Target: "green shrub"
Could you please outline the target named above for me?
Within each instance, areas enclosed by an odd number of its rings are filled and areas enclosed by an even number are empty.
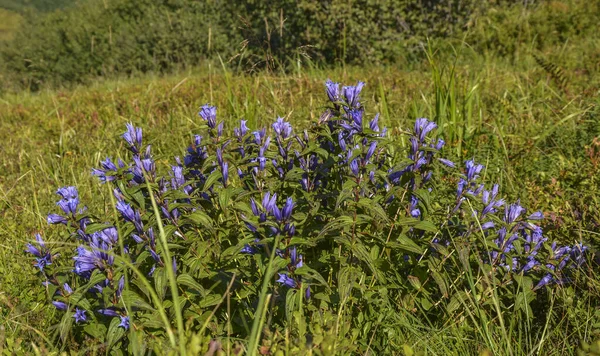
[[[138,72],[162,72],[182,66],[192,66],[209,57],[211,52],[227,53],[225,35],[219,30],[218,19],[214,14],[219,5],[215,2],[160,1],[144,0],[140,1],[116,0],[105,5],[103,1],[90,1],[66,11],[58,11],[32,21],[18,34],[12,44],[3,49],[2,54],[5,70],[23,85],[35,89],[41,84],[58,85],[68,83],[83,83],[91,78],[118,74],[129,75]]]
[[[360,98],[363,83],[343,87],[330,81],[325,84],[330,103],[318,120],[302,132],[280,117],[270,126],[252,131],[243,119],[233,131],[225,130],[215,107],[203,105],[199,113],[203,136],[195,135],[183,159],[176,157],[172,166],[155,156],[152,146],[146,146],[141,129],[129,124],[122,136],[129,153],[114,161],[109,157],[93,172],[112,194],[112,213],[88,211],[75,186],[59,188],[57,206],[47,217],[47,223],[63,227],[61,236],[46,242],[39,234],[27,247],[49,300],[60,312],[60,321],[53,336],[66,346],[143,354],[152,348],[185,354],[196,337],[199,349],[234,339],[254,356],[256,351],[307,348],[334,354],[397,354],[413,328],[441,330],[460,320],[461,339],[490,349],[495,355],[530,353],[541,346],[546,330],[560,326],[562,312],[574,320],[594,312],[598,302],[585,289],[594,277],[588,246],[579,243],[565,246],[548,239],[539,223],[545,216],[504,200],[498,184],[484,184],[484,166],[468,159],[460,172],[454,163],[441,157],[445,141],[435,136],[437,124],[421,117],[415,121],[414,130],[400,133],[411,143],[404,146],[379,125],[379,114],[368,117]],[[467,348],[462,342],[449,340],[445,350]],[[218,340],[209,343],[208,334]],[[515,345],[514,338],[525,338]]]

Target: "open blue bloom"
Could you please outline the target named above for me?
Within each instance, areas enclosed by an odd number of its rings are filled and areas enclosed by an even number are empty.
[[[356,177],[360,176],[359,175],[359,168],[358,161],[357,159],[353,159],[350,163],[349,166],[351,173]]]
[[[528,216],[527,220],[540,220],[544,219],[544,214],[540,211],[538,211]]]
[[[178,189],[182,187],[184,192],[189,195],[192,189],[194,188],[190,187],[192,186],[186,185],[187,181],[183,173],[183,167],[177,165],[175,166],[171,166],[171,185],[172,189]]]
[[[222,175],[223,179],[222,178],[223,184],[226,188],[228,184],[228,175],[229,173],[228,168],[228,164],[227,162],[223,162],[222,166],[221,164]]]
[[[414,195],[412,196],[411,197],[410,210],[410,214],[413,218],[417,218],[421,216],[421,212],[419,208],[418,207],[419,200]]]
[[[339,102],[340,98],[339,93],[339,85],[341,84],[333,82],[329,79],[327,79],[326,84],[325,82],[327,95],[330,101],[334,103]]]
[[[139,154],[141,152],[142,142],[142,129],[138,127],[134,127],[132,123],[126,123],[127,130],[122,136],[129,146],[128,148],[135,154]]]
[[[545,275],[544,276],[533,289],[534,291],[541,288],[545,286],[554,280],[554,279],[550,273],[549,273]]]
[[[108,266],[112,266],[114,262],[114,256],[111,252],[113,246],[93,235],[89,245],[90,249],[80,245],[77,249],[77,256],[73,257],[75,261],[75,273],[85,278],[89,278],[95,269],[105,270]]]
[[[115,295],[116,293],[117,298],[121,296],[125,286],[125,279],[123,275],[119,280],[119,281],[116,292]]]
[[[467,181],[472,181],[478,178],[481,171],[484,167],[484,166],[480,164],[476,164],[474,160],[469,160],[465,162],[466,166],[466,175]]]
[[[134,210],[129,204],[122,201],[116,203],[116,208],[125,220],[133,223],[139,234],[143,233],[143,223],[139,211]]]
[[[36,265],[42,273],[46,265],[52,264],[52,256],[49,250],[46,246],[40,234],[35,234],[36,241],[39,246],[39,248],[30,243],[26,244],[26,252],[30,253],[36,257]]]
[[[217,126],[216,119],[216,107],[207,104],[203,106],[202,106],[198,114],[205,122],[206,120],[209,127],[209,128],[213,129]]]
[[[101,169],[95,169],[97,168],[92,169],[92,175],[99,177],[101,183],[111,182],[117,179],[115,173],[121,168],[125,168],[125,163],[120,159],[118,159],[118,167],[110,158],[106,157],[105,161],[101,161]]]
[[[289,220],[292,214],[292,211],[295,205],[296,205],[291,197],[288,197],[285,204],[282,209],[282,219],[285,221]]]
[[[56,309],[65,311],[66,309],[67,311],[68,307],[66,303],[59,301],[52,301],[52,303]]]
[[[235,136],[239,139],[240,139],[246,135],[249,130],[249,129],[246,125],[247,121],[245,120],[240,120],[240,127],[238,128],[234,128],[234,136]]]
[[[91,235],[95,237],[95,238],[100,239],[106,243],[112,245],[116,245],[118,241],[118,233],[116,228],[112,226],[107,228],[100,231],[95,232]]]
[[[486,222],[481,225],[481,229],[484,230],[490,229],[495,227],[495,226],[494,222],[490,221]]]
[[[126,330],[128,330],[130,326],[130,320],[128,316],[120,316],[120,323],[118,326],[118,327],[122,327]]]
[[[131,170],[134,176],[133,182],[140,184],[145,182],[145,175],[149,176],[151,180],[154,180],[156,173],[156,169],[154,160],[150,153],[150,146],[148,146],[145,154],[143,158],[137,155],[133,157],[134,164]]]
[[[456,167],[455,163],[447,159],[442,158],[438,158],[439,161],[443,164],[451,168],[456,168]]]
[[[254,137],[254,143],[257,145],[262,145],[264,140],[266,136],[266,128],[262,128],[261,130],[253,131],[252,134]]]
[[[220,137],[223,135],[223,131],[224,123],[223,121],[221,122],[217,125],[217,136]]]
[[[519,217],[525,210],[522,206],[519,205],[519,203],[514,203],[516,204],[511,204],[505,207],[505,214],[503,220],[508,224],[510,224],[516,221]]]
[[[293,278],[289,276],[285,273],[278,273],[279,277],[276,282],[280,283],[290,288],[294,288],[297,287],[297,281]]]
[[[116,310],[108,308],[106,309],[98,309],[97,311],[98,313],[106,316],[115,317],[119,316],[119,314]]]
[[[68,295],[73,293],[73,291],[71,287],[70,287],[68,283],[64,283],[63,286],[63,288],[66,294]]]
[[[266,212],[272,212],[273,208],[276,207],[276,201],[277,195],[276,193],[271,196],[269,191],[264,196],[262,202],[263,208],[264,208]]]
[[[370,145],[365,156],[364,161],[366,162],[370,162],[370,160],[374,154],[376,150],[377,146],[377,141],[373,141]]]
[[[374,118],[369,122],[369,127],[372,131],[379,132],[380,130],[378,124],[379,118],[379,114],[376,114]]]
[[[279,138],[285,139],[289,138],[292,134],[293,129],[290,123],[286,121],[282,118],[278,117],[275,123],[272,124],[272,127]]]
[[[68,187],[63,187],[58,189],[56,193],[66,200],[78,198],[78,193],[77,189],[73,186],[66,186]]]
[[[67,218],[61,215],[50,213],[52,214],[48,214],[47,219],[48,224],[65,224],[65,226],[68,222]]]
[[[202,146],[202,141],[203,137],[199,135],[195,135],[192,145],[187,148],[188,154],[184,158],[184,165],[187,167],[201,167],[204,162],[208,157],[208,154],[206,150],[206,147]]]
[[[364,82],[359,81],[356,86],[344,86],[342,90],[344,97],[346,102],[350,108],[356,108],[360,107],[360,93],[365,84]]]
[[[74,318],[76,323],[81,323],[87,321],[86,312],[87,311],[77,308],[76,308],[73,318]]]
[[[481,197],[484,208],[481,213],[482,218],[488,214],[497,212],[497,208],[501,207],[505,203],[503,199],[497,199],[498,191],[499,191],[499,187],[496,183],[491,191],[484,190]]]
[[[427,134],[436,128],[437,128],[437,124],[434,122],[430,121],[425,118],[418,118],[415,122],[414,131],[416,136],[421,143],[423,143]]]
[[[56,193],[61,196],[61,199],[56,203],[66,215],[74,217],[77,213],[77,210],[79,203],[78,193],[76,188],[72,186],[64,187],[58,189]],[[48,223],[55,223],[62,222],[55,214],[51,214],[48,218]]]

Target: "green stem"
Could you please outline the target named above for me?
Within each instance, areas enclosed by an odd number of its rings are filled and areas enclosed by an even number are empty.
[[[165,265],[169,281],[175,312],[178,330],[179,344],[179,350],[181,355],[186,355],[186,348],[185,333],[181,307],[179,300],[178,290],[175,273],[173,268],[172,261],[165,232],[163,226],[161,216],[148,179],[146,179],[146,183],[149,194],[156,219],[166,261]]]
[[[280,241],[280,236],[279,234],[275,237],[275,241],[270,255],[270,259],[265,272],[258,303],[257,309],[255,313],[248,350],[250,356],[256,355],[256,351],[261,333],[262,325],[264,323],[264,319],[262,316],[266,305],[265,301],[270,284],[270,281],[272,277],[273,263],[278,245]]]

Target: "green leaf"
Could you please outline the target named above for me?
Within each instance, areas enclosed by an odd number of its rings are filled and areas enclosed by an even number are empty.
[[[111,320],[107,333],[106,338],[108,346],[107,348],[109,349],[116,343],[124,336],[126,332],[124,328],[123,327],[119,327],[120,322],[120,318],[119,317],[115,317]]]
[[[211,229],[212,231],[213,221],[207,214],[200,210],[196,210],[195,212],[187,216],[187,219],[191,220],[194,224],[199,227]]]
[[[85,325],[84,330],[86,333],[96,339],[100,342],[103,342],[105,338],[107,332],[107,328],[104,324],[92,322]]]
[[[296,308],[297,293],[297,289],[289,288],[286,294],[286,303],[285,307],[286,315],[286,320],[290,323],[294,312]]]
[[[125,303],[129,303],[131,306],[151,311],[152,311],[156,310],[140,296],[135,292],[131,290],[124,290],[122,293],[122,297]]]
[[[421,290],[422,286],[421,282],[418,277],[410,275],[407,278],[409,282],[417,291]]]
[[[163,267],[157,267],[154,272],[153,277],[154,275],[154,282],[155,290],[157,294],[161,301],[164,300],[165,295],[168,281],[167,282],[166,271]]]
[[[203,189],[204,191],[208,191],[218,180],[218,179],[222,178],[222,173],[218,170],[215,171],[209,175],[205,182]]]
[[[446,282],[442,275],[437,271],[431,268],[430,273],[432,277],[438,286],[442,294],[446,299],[448,296],[448,291]]]
[[[193,289],[200,293],[203,297],[207,294],[205,290],[193,277],[188,274],[181,274],[177,277],[177,281],[178,285],[180,285],[188,287]]]
[[[215,294],[209,294],[198,303],[199,306],[203,308],[213,306],[219,303],[222,298],[222,296]]]
[[[419,254],[423,253],[424,248],[421,247],[415,243],[412,239],[407,236],[403,234],[400,234],[397,239],[396,241],[398,245],[400,248],[409,252],[413,252]]]
[[[59,325],[59,332],[61,340],[63,343],[67,341],[66,340],[71,330],[74,318],[71,316],[73,316],[73,312],[69,311],[65,313],[64,313],[61,319],[61,321]]]
[[[376,216],[381,220],[385,222],[389,221],[388,215],[387,214],[379,204],[375,202],[371,199],[365,198],[363,198],[358,201],[358,205]]]
[[[149,328],[160,329],[164,329],[165,325],[162,321],[162,320],[159,314],[155,313],[156,314],[149,315],[141,320],[142,327],[143,326]]]
[[[431,232],[437,232],[438,230],[437,226],[431,222],[427,220],[423,220],[414,225],[414,228],[418,230],[421,230]]]
[[[457,293],[453,294],[451,298],[449,303],[447,304],[446,309],[449,314],[453,314],[454,311],[458,310],[461,306],[467,302],[468,298],[465,291],[458,291]]]
[[[341,230],[345,227],[351,226],[354,222],[353,218],[349,216],[344,215],[339,217],[325,225],[325,226],[321,231],[319,234],[319,238],[320,237],[326,234],[331,231],[335,230],[337,231]]]
[[[323,286],[327,288],[327,290],[331,290],[329,286],[323,277],[316,271],[305,265],[303,265],[303,266],[295,270],[294,273],[296,275],[305,277],[309,280],[315,280],[321,284]]]

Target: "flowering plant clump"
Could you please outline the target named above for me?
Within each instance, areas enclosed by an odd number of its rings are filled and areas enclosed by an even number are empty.
[[[172,166],[164,166],[155,159],[151,146],[145,146],[142,129],[129,123],[123,136],[129,152],[124,159],[107,158],[91,173],[113,190],[114,217],[94,216],[80,200],[76,187],[59,188],[57,210],[48,215],[48,224],[64,226],[64,244],[48,244],[39,234],[27,248],[48,291],[49,300],[63,315],[57,330],[64,342],[72,336],[78,341],[131,351],[167,343],[174,349],[190,344],[191,333],[206,333],[211,338],[233,337],[246,341],[249,349],[271,341],[261,338],[286,329],[299,344],[326,345],[323,328],[352,336],[334,346],[362,353],[369,348],[384,353],[392,345],[385,326],[407,312],[442,325],[445,319],[467,308],[467,294],[476,293],[481,309],[521,311],[528,315],[537,295],[571,280],[586,262],[586,245],[564,246],[548,240],[538,222],[545,216],[540,212],[529,212],[517,202],[505,202],[496,183],[488,187],[480,178],[485,167],[470,159],[461,167],[441,155],[445,141],[434,136],[438,125],[426,119],[417,119],[412,130],[405,132],[407,147],[380,126],[378,115],[368,118],[360,98],[364,83],[346,87],[327,80],[326,91],[330,104],[318,121],[302,131],[280,116],[269,128],[250,129],[244,119],[229,134],[215,107],[204,105],[198,114],[205,130],[193,136],[184,158],[175,157]]]

